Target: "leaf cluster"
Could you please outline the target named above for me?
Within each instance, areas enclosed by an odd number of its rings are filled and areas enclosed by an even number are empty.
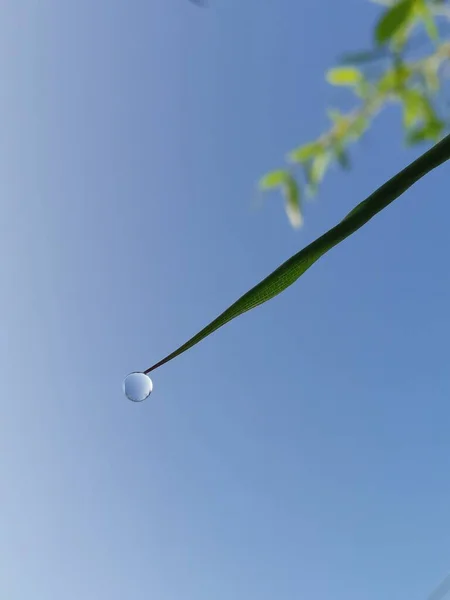
[[[346,112],[336,109],[328,110],[330,127],[316,139],[303,144],[290,151],[287,156],[287,166],[270,172],[262,177],[258,185],[262,191],[280,189],[284,195],[286,212],[292,225],[299,228],[303,221],[302,199],[314,196],[330,167],[335,164],[346,170],[350,167],[350,146],[361,139],[368,130],[379,112],[389,105],[398,105],[401,110],[405,144],[409,146],[437,142],[449,129],[450,119],[438,109],[439,98],[442,93],[442,81],[445,76],[444,65],[450,58],[450,42],[440,34],[439,22],[450,19],[450,7],[445,0],[398,0],[393,2],[383,2],[384,7],[373,29],[373,49],[342,57],[339,65],[328,70],[325,77],[329,84],[347,89],[355,98],[355,107]],[[415,39],[425,34],[429,48],[419,59],[411,57]]]

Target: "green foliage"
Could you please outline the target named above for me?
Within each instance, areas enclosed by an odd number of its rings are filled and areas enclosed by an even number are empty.
[[[291,285],[325,254],[366,224],[377,214],[389,205],[420,179],[433,169],[450,159],[450,135],[443,140],[387,182],[357,206],[337,225],[293,256],[245,294],[208,325],[177,349],[145,371],[147,374],[188,350],[227,323],[278,295]],[[284,184],[285,175],[284,171],[276,171],[267,176],[264,186],[272,187]],[[324,155],[320,154],[315,160]]]
[[[415,7],[415,13],[418,18],[423,21],[426,31],[431,40],[438,42],[439,38],[439,34],[435,19],[432,10],[432,5],[425,0],[416,0]]]
[[[379,92],[385,95],[400,92],[405,89],[413,72],[411,66],[404,63],[399,59],[392,69],[387,70],[384,75],[380,78],[376,84],[376,87]]]
[[[393,36],[404,34],[405,30],[411,22],[413,16],[416,0],[401,0],[387,9],[380,18],[375,28],[375,39],[378,44],[383,44],[392,40]]]
[[[310,195],[315,195],[319,185],[322,181],[326,172],[326,170],[331,161],[332,156],[329,151],[323,151],[315,157],[309,164],[306,176],[307,178],[307,190]]]
[[[447,71],[442,67],[450,60],[450,40],[440,40],[438,25],[443,19],[450,20],[450,0],[373,0],[382,6],[381,14],[375,24],[373,37],[376,44],[373,49],[342,56],[341,64],[328,70],[325,78],[331,85],[344,87],[355,97],[355,108],[345,113],[335,109],[328,110],[330,128],[316,139],[300,145],[286,155],[288,162],[301,167],[296,181],[289,170],[274,171],[260,181],[261,189],[279,188],[283,192],[287,212],[292,224],[298,226],[301,222],[301,210],[300,199],[303,187],[308,196],[316,194],[330,166],[335,163],[348,171],[350,164],[348,151],[350,145],[359,141],[370,127],[376,115],[389,105],[400,105],[406,145],[435,142],[441,138],[449,128],[450,123],[438,108],[443,79]],[[431,42],[420,59],[410,57],[415,40],[415,31],[421,35],[425,32]]]
[[[286,170],[280,170],[273,171],[265,175],[260,181],[260,188],[263,190],[269,190],[277,188],[283,186],[289,174]]]
[[[440,85],[440,81],[438,71],[440,65],[434,61],[430,61],[423,68],[422,76],[425,86],[425,87],[430,94],[435,94],[439,89]]]
[[[264,176],[260,181],[260,189],[264,190],[281,189],[285,197],[286,209],[287,214],[292,226],[299,227],[302,223],[302,217],[300,203],[300,192],[298,184],[292,175],[286,170],[276,170]]]
[[[333,149],[334,157],[342,169],[349,170],[350,168],[350,159],[347,151],[343,147],[336,143]]]
[[[287,180],[283,188],[284,196],[285,196],[286,210],[289,220],[294,227],[300,227],[303,221],[300,203],[300,191],[296,181],[291,175]]]
[[[407,145],[415,145],[426,141],[429,142],[436,141],[441,137],[445,127],[445,123],[438,119],[431,119],[424,124],[416,128],[411,128],[406,134],[406,141]]]
[[[314,158],[316,156],[322,152],[322,146],[320,142],[312,142],[304,145],[290,152],[289,157],[292,162],[304,162]]]
[[[420,91],[413,89],[406,89],[401,92],[400,98],[403,103],[403,120],[405,128],[409,129],[422,121],[427,122],[434,118],[434,111],[428,99],[420,93]]]
[[[363,74],[357,68],[350,66],[344,67],[331,68],[326,74],[326,78],[329,83],[333,85],[342,86],[356,86],[362,82],[363,78]]]

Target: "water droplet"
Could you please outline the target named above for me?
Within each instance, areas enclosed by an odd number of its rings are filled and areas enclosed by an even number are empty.
[[[123,383],[123,391],[128,399],[134,402],[141,402],[147,398],[151,394],[153,387],[153,383],[149,376],[141,372],[133,372],[126,377]]]

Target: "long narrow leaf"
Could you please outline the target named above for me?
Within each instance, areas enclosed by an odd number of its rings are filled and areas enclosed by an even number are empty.
[[[401,195],[416,182],[432,170],[446,161],[450,158],[450,134],[432,148],[388,181],[357,206],[338,224],[285,262],[272,273],[240,298],[202,330],[173,352],[155,364],[144,372],[147,373],[159,367],[188,350],[218,329],[236,317],[254,308],[279,294],[292,284],[324,254],[354,233]]]

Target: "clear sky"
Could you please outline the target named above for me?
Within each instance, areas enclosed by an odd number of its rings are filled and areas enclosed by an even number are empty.
[[[280,165],[287,150],[318,135],[326,123],[325,108],[348,100],[325,83],[323,73],[342,52],[366,48],[378,6],[359,0],[300,2],[293,0],[211,0],[207,10],[185,0],[4,0],[0,9],[1,137],[0,148],[2,325],[0,339],[2,415],[0,421],[0,593],[5,600],[245,600],[300,599],[317,600],[423,600],[450,568],[450,387],[448,359],[450,285],[448,275],[449,165],[430,175],[393,206],[317,264],[288,292],[222,329],[194,349],[154,373],[151,399],[137,406],[122,397],[122,378],[130,371],[143,370],[179,345],[276,266],[327,228],[416,155],[403,149],[397,110],[387,111],[355,153],[352,173],[330,172],[316,201],[307,206],[304,229],[291,230],[277,195],[258,198],[254,185],[261,174]]]

